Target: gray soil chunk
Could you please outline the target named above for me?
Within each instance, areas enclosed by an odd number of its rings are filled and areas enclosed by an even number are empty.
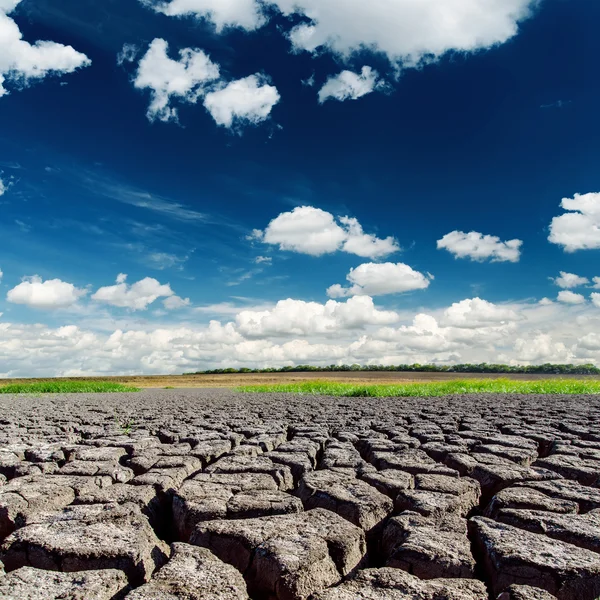
[[[299,512],[303,510],[302,502],[292,495],[279,491],[276,483],[271,475],[264,473],[201,473],[183,483],[180,489],[173,494],[173,512],[174,522],[180,539],[188,540],[195,526],[202,521],[230,518],[248,518],[271,515]]]
[[[422,579],[447,578],[474,578],[475,562],[471,553],[470,544],[465,531],[458,531],[451,527],[446,527],[442,524],[437,525],[429,519],[415,513],[406,512],[389,520],[383,532],[383,549],[387,559],[386,566],[402,569]]]
[[[198,526],[192,536],[190,543],[208,548],[222,560],[234,566],[244,574],[251,595],[263,594],[278,600],[305,600],[313,593],[335,584],[357,567],[364,559],[366,552],[365,536],[362,530],[332,512],[322,509],[316,509],[303,513],[236,521],[211,521]]]
[[[545,469],[519,465],[505,458],[490,454],[481,453],[476,455],[462,454],[449,454],[444,461],[447,465],[458,470],[461,475],[470,477],[480,482],[483,492],[490,497],[505,488],[518,482],[541,481],[563,478],[559,473]]]
[[[482,517],[473,517],[469,523],[483,559],[484,567],[490,580],[493,593],[498,594],[504,591],[510,584],[522,584],[542,588],[562,600],[596,600],[600,594],[600,555],[584,549]]]
[[[62,485],[56,485],[50,480],[25,481],[21,482],[17,477],[0,489],[0,541],[18,528],[23,526],[32,518],[44,512],[57,512],[72,503],[75,498],[75,494],[72,488]]]
[[[127,577],[122,571],[111,569],[84,571],[73,573],[64,573],[37,569],[29,567],[23,567],[0,578],[0,600],[113,600],[118,593],[124,591],[128,585]]]
[[[398,469],[412,474],[427,473],[454,476],[458,476],[458,472],[453,468],[449,468],[443,465],[438,464],[425,452],[419,449],[411,449],[395,453],[385,452],[373,452],[373,464],[379,469]]]
[[[326,470],[319,470],[306,475],[300,480],[298,494],[307,509],[318,508],[324,508],[334,512],[364,530],[368,532],[393,512],[393,503],[391,499],[363,481],[337,472]]]
[[[600,487],[600,461],[596,460],[583,459],[578,456],[562,454],[556,454],[543,459],[536,460],[536,465],[558,473],[567,479],[575,480],[583,485]]]
[[[538,490],[556,499],[570,500],[579,503],[579,512],[587,512],[595,509],[600,508],[600,489],[583,486],[577,482],[565,479],[561,479],[553,481],[540,481],[517,484],[518,487],[526,486],[526,487]]]
[[[155,574],[150,582],[133,591],[126,596],[125,600],[249,600],[245,582],[241,574],[233,567],[221,561],[207,549],[176,542],[172,547],[172,556],[168,563]]]
[[[294,488],[294,482],[290,468],[285,465],[275,463],[265,456],[250,457],[242,456],[227,456],[218,460],[214,463],[206,468],[206,473],[261,473],[270,475],[274,480],[280,490],[288,490]]]
[[[0,548],[0,557],[9,572],[24,566],[67,572],[112,568],[123,570],[133,584],[148,581],[156,568],[162,565],[168,553],[168,547],[157,538],[147,519],[136,505],[128,504],[122,506],[112,504],[69,507],[59,514],[42,516],[33,523],[19,529],[9,536]]]
[[[507,488],[501,491],[493,497],[485,512],[485,516],[495,518],[500,510],[505,509],[525,509],[540,510],[558,513],[577,513],[579,509],[578,504],[573,501],[557,498],[553,498],[538,490],[524,486]]]
[[[411,474],[395,469],[386,469],[386,470],[370,472],[366,471],[361,472],[357,475],[364,481],[375,488],[382,493],[394,499],[400,491],[414,488],[414,478]]]
[[[546,591],[535,587],[524,585],[512,585],[507,588],[507,590],[498,596],[497,600],[555,600],[555,597]]]
[[[573,545],[600,553],[600,511],[594,511],[583,515],[575,514],[554,514],[541,511],[504,509],[500,512],[497,518],[502,522],[536,533],[544,534],[552,538],[560,540]]]
[[[354,578],[337,587],[328,590],[315,595],[312,600],[488,600],[488,595],[485,585],[481,582],[471,579],[436,579],[424,581],[401,570],[389,568],[367,569],[362,571]]]

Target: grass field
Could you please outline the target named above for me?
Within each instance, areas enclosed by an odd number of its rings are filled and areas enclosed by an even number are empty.
[[[136,392],[140,391],[140,388],[120,384],[111,382],[85,381],[71,381],[50,380],[46,381],[23,383],[15,383],[7,385],[0,385],[0,394],[30,394],[53,393],[107,393]]]
[[[115,383],[137,388],[236,388],[241,386],[256,385],[298,384],[316,380],[336,382],[345,382],[361,385],[373,384],[390,385],[414,382],[442,382],[477,379],[496,379],[500,376],[496,374],[471,374],[396,372],[376,372],[367,372],[295,373],[235,374],[189,375],[124,376],[83,378],[29,379],[10,379],[0,380],[0,386],[15,384],[21,385],[29,384],[74,382],[78,383],[89,382]],[[529,374],[512,374],[503,376],[512,381],[532,381],[561,379],[574,380],[600,380],[600,376],[585,376],[575,375],[566,377]]]
[[[426,397],[466,394],[486,393],[521,394],[600,394],[600,380],[554,379],[542,379],[535,381],[521,381],[505,378],[501,379],[465,379],[441,382],[423,382],[386,385],[387,384],[358,384],[345,382],[317,381],[279,385],[239,386],[239,391],[250,393],[273,393],[277,392],[350,397],[407,397],[411,396]]]

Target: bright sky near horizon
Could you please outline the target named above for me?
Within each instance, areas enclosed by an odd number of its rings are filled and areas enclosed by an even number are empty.
[[[105,0],[0,0],[0,377],[183,372],[211,368],[346,363],[374,364],[484,362],[529,363],[600,363],[600,75],[593,57],[600,55],[600,3],[587,0]]]

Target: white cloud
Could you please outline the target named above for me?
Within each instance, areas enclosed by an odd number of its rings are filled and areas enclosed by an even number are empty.
[[[534,337],[525,339],[521,338],[517,339],[515,343],[515,351],[517,360],[526,362],[543,363],[547,362],[556,363],[567,363],[573,361],[573,354],[562,342],[558,342],[553,339],[552,335],[540,333]]]
[[[368,48],[386,54],[391,61],[413,66],[425,60],[435,60],[449,51],[470,52],[491,47],[505,42],[517,34],[519,23],[527,18],[537,0],[432,0],[417,2],[413,0],[395,0],[375,5],[363,0],[207,0],[141,0],[144,4],[171,16],[187,15],[208,19],[220,30],[227,26],[234,26],[252,30],[264,23],[268,17],[268,10],[275,8],[286,16],[302,17],[301,22],[288,33],[294,49],[313,51],[321,47],[343,56]]]
[[[24,305],[32,308],[43,309],[54,309],[70,307],[76,303],[78,299],[87,294],[86,290],[77,288],[72,284],[56,279],[43,281],[38,275],[29,277],[25,277],[22,282],[7,292],[7,298],[8,302]]]
[[[579,250],[600,248],[600,193],[590,193],[586,194],[575,194],[573,198],[563,198],[560,205],[567,213],[552,219],[548,240],[552,243],[562,246],[566,252],[574,252]]]
[[[22,39],[22,35],[15,21],[8,16],[22,0],[0,0],[0,97],[8,93],[4,83],[8,82],[13,83],[17,87],[24,85],[35,79],[41,79],[51,74],[63,74],[70,73],[81,67],[89,66],[91,62],[85,55],[68,46],[49,41],[38,41],[32,44]]]
[[[139,46],[129,43],[125,43],[117,56],[117,64],[120,66],[127,62],[133,62],[137,56],[140,50]]]
[[[261,256],[257,256],[254,261],[257,265],[262,263],[270,265],[272,262],[272,258],[270,257]]]
[[[0,180],[0,196],[5,195],[3,194],[7,191],[9,184],[5,183],[1,178]]]
[[[249,30],[254,30],[263,24],[265,20],[261,13],[259,6],[255,0],[141,0],[142,3],[157,11],[169,16],[190,16],[211,21],[219,32],[228,27],[239,27]]]
[[[441,239],[437,241],[437,248],[447,250],[457,258],[469,258],[474,261],[482,262],[489,259],[493,262],[518,262],[520,258],[520,249],[523,243],[521,240],[516,239],[503,242],[499,237],[488,235],[473,231],[468,233],[460,231],[454,231],[447,234]]]
[[[338,284],[332,286],[327,290],[327,294],[334,299],[349,296],[376,296],[401,293],[429,288],[430,278],[402,263],[365,263],[356,268],[350,270],[346,278],[353,286],[345,288]]]
[[[570,304],[582,304],[586,302],[585,298],[583,295],[572,292],[572,291],[565,290],[558,293],[557,300],[560,302]]]
[[[114,306],[134,310],[145,310],[152,303],[160,297],[169,298],[175,295],[169,284],[160,284],[156,279],[147,277],[129,286],[126,282],[126,274],[119,274],[116,285],[99,288],[91,297],[93,300]]]
[[[534,301],[499,306],[476,298],[464,300],[444,309],[396,312],[375,307],[371,298],[362,296],[343,302],[312,303],[289,299],[270,307],[248,309],[227,305],[195,308],[199,317],[205,312],[220,312],[225,320],[201,324],[153,324],[144,319],[102,320],[86,317],[82,311],[69,310],[68,322],[60,327],[0,322],[0,377],[73,375],[181,373],[205,368],[275,366],[308,363],[320,365],[352,363],[372,364],[484,362],[502,362],[510,364],[556,362],[599,363],[600,356],[600,312],[590,303],[575,305],[556,303],[543,306]]]
[[[595,307],[600,308],[600,293],[592,293],[590,296],[592,302]]]
[[[269,84],[267,79],[258,73],[239,80],[233,81],[214,91],[209,92],[204,99],[204,105],[218,125],[230,128],[235,125],[257,124],[267,119],[273,107],[279,102],[280,98],[277,88]]]
[[[554,302],[550,299],[546,297],[543,297],[539,302],[540,305],[543,306],[548,306],[553,304]]]
[[[1,283],[4,274],[1,268],[0,270],[0,281]]]
[[[578,276],[578,275],[561,271],[559,277],[553,279],[554,283],[559,287],[565,289],[571,289],[590,283],[588,278]]]
[[[344,101],[349,99],[355,100],[374,91],[379,88],[386,86],[379,78],[377,71],[368,66],[363,66],[360,74],[345,70],[335,76],[331,76],[319,91],[318,95],[320,104],[331,98],[340,101]]]
[[[168,310],[175,310],[183,308],[190,306],[191,303],[189,298],[184,299],[178,296],[174,295],[167,298],[163,300],[163,306]]]
[[[278,245],[280,250],[297,252],[314,256],[320,256],[333,253],[339,250],[366,258],[377,259],[401,250],[394,238],[380,239],[373,235],[363,233],[362,227],[356,219],[347,217],[339,218],[341,226],[331,213],[309,206],[301,206],[290,212],[283,213],[271,221],[265,231],[254,230],[249,239],[262,241],[267,244]]]
[[[274,308],[261,311],[248,310],[242,311],[236,316],[237,329],[243,336],[260,337],[272,335],[300,335],[336,333],[348,329],[362,328],[367,325],[381,325],[395,322],[399,320],[399,315],[392,311],[381,311],[375,307],[372,299],[368,297],[356,297],[344,302],[329,301],[325,304],[288,299],[278,302]]]
[[[151,43],[148,50],[140,61],[134,81],[134,86],[139,89],[151,89],[151,101],[147,113],[148,119],[152,121],[158,119],[165,122],[176,120],[178,116],[177,109],[171,106],[172,99],[176,98],[184,102],[195,103],[204,92],[207,84],[218,79],[220,75],[219,68],[202,50],[187,48],[180,50],[178,61],[168,57],[168,44],[164,39],[156,38]]]
[[[510,308],[500,306],[479,298],[473,298],[464,300],[454,304],[444,311],[444,323],[455,327],[468,328],[474,328],[505,324],[505,323],[519,320],[519,317],[515,311]]]
[[[591,286],[595,289],[600,289],[600,277],[593,277],[592,280],[593,285]]]

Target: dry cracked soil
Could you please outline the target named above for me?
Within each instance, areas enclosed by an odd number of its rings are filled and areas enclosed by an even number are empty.
[[[585,396],[526,396],[484,395],[428,399],[334,398],[291,395],[244,395],[228,390],[148,390],[134,395],[0,396],[0,600],[397,600],[406,599],[429,600],[597,600],[600,596],[600,398]]]

